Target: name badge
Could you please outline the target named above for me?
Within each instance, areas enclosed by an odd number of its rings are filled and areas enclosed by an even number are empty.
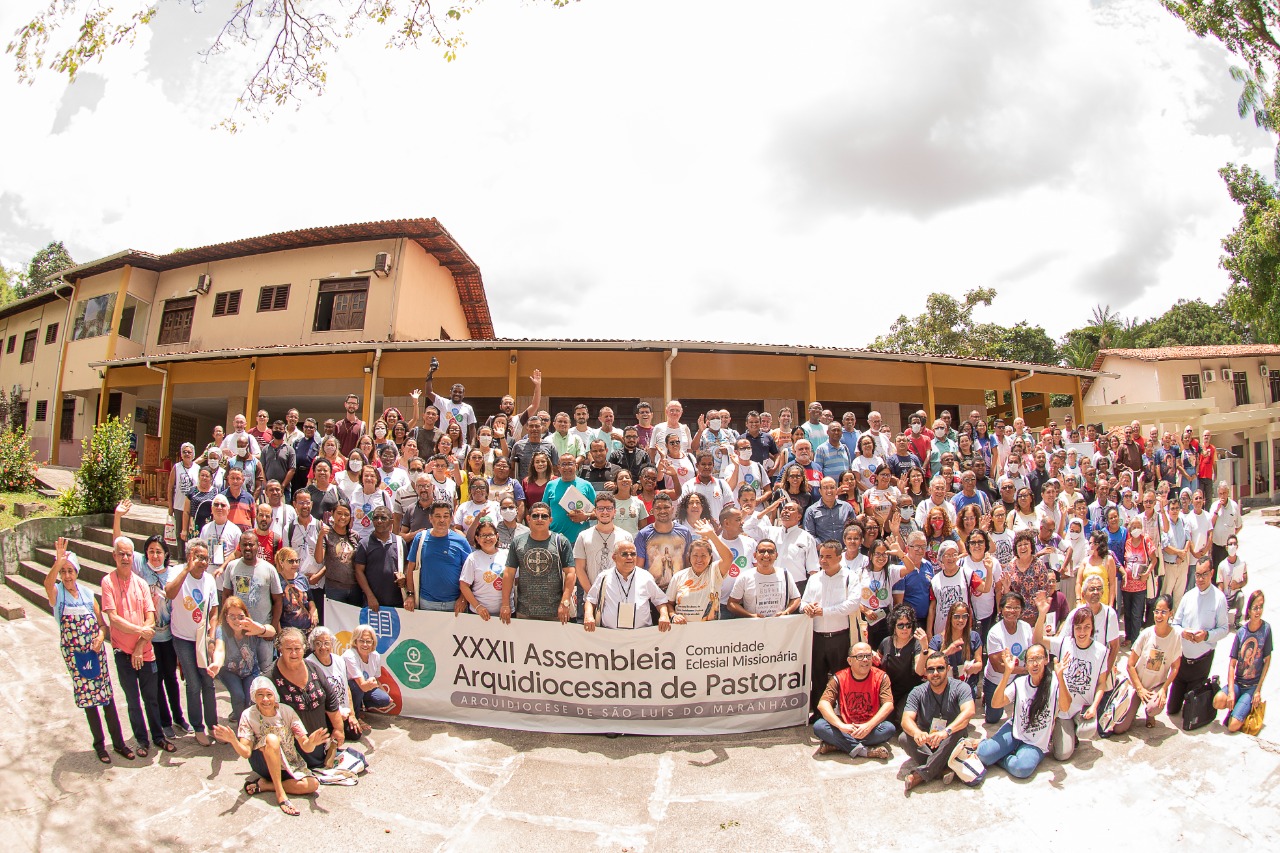
[[[635,603],[620,602],[618,606],[617,621],[617,628],[622,629],[633,629],[636,625],[636,607]]]

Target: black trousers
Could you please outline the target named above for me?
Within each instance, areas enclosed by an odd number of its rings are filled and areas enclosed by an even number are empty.
[[[1211,670],[1215,651],[1211,649],[1208,653],[1197,659],[1190,659],[1182,657],[1178,673],[1170,685],[1166,710],[1171,715],[1180,713],[1187,690],[1207,680]]]
[[[118,686],[125,696],[130,724],[135,738],[139,745],[145,747],[148,743],[148,726],[151,734],[150,741],[159,744],[165,739],[160,722],[158,696],[158,669],[155,662],[143,662],[141,669],[135,670],[132,665],[131,656],[123,651],[114,651],[117,674]]]
[[[90,707],[83,709],[93,738],[93,743],[95,751],[101,751],[105,749],[106,737],[103,728],[102,716],[105,716],[107,732],[111,738],[112,746],[117,749],[125,749],[125,741],[114,699],[101,708],[101,716],[98,706]]]
[[[840,670],[848,666],[847,659],[850,646],[850,630],[847,629],[828,634],[814,632],[811,658],[812,682],[810,710],[815,711],[831,677]]]
[[[178,681],[178,663],[172,640],[153,642],[158,674],[158,711],[162,728],[176,725],[185,729],[186,722],[180,698],[181,691]]]

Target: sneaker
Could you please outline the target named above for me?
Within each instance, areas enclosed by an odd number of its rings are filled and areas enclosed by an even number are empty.
[[[190,722],[184,722],[181,726],[182,730],[188,735],[195,735],[195,730],[193,726],[192,726]]]
[[[161,728],[166,738],[172,739],[177,737],[176,732],[174,726],[166,726]]]
[[[954,771],[947,770],[942,777],[943,784],[950,784],[955,781],[956,775]]]

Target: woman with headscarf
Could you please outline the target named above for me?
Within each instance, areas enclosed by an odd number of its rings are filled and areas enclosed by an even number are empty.
[[[127,760],[133,760],[136,754],[127,746],[116,709],[104,646],[106,635],[100,609],[92,591],[78,584],[79,565],[75,555],[67,551],[68,539],[58,538],[56,545],[56,559],[44,579],[45,592],[59,626],[61,651],[70,676],[76,705],[84,710],[98,760],[104,764],[111,764],[111,759],[106,749],[101,716],[105,716],[114,751]]]
[[[247,759],[254,774],[244,783],[244,792],[250,796],[263,792],[274,792],[279,809],[288,816],[298,816],[300,812],[287,798],[291,795],[299,796],[317,793],[319,784],[302,756],[317,750],[322,750],[329,739],[329,732],[323,727],[307,733],[297,713],[289,705],[281,704],[278,692],[270,679],[260,676],[252,682],[250,691],[253,705],[245,710],[234,733],[229,727],[219,725],[214,728],[214,738],[232,746],[241,757]]]

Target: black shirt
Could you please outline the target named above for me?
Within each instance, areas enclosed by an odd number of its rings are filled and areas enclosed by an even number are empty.
[[[380,542],[376,537],[371,535],[368,541],[359,545],[356,550],[353,561],[356,565],[364,565],[366,581],[380,606],[402,607],[404,603],[403,593],[397,582],[397,573],[400,569],[399,557],[403,546],[398,536],[392,534],[388,543]]]
[[[578,476],[590,483],[596,485],[615,482],[617,474],[621,469],[617,464],[606,463],[605,467],[597,468],[589,462],[580,467]]]
[[[923,680],[915,671],[915,660],[922,649],[914,635],[902,649],[895,648],[892,635],[882,641],[879,650],[881,661],[880,667],[890,676],[892,693],[896,697],[902,697]]]
[[[641,470],[651,464],[650,460],[646,451],[638,446],[635,450],[629,451],[624,447],[613,451],[607,457],[608,462],[622,469],[626,469],[631,473],[633,482],[638,483]]]

